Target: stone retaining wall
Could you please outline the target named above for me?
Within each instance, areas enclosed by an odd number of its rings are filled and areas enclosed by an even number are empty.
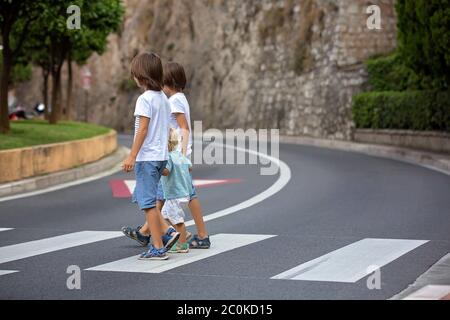
[[[418,149],[442,153],[450,153],[450,134],[441,132],[422,132],[406,130],[384,130],[362,129],[355,130],[354,139],[357,142],[376,144],[390,145],[409,148]]]
[[[107,134],[87,139],[66,142],[39,146],[0,151],[0,183],[12,182],[26,178],[55,172],[77,167],[92,162],[96,161],[114,152],[117,148],[117,132],[112,130]]]

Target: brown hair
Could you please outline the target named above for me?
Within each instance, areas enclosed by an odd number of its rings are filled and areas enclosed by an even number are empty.
[[[178,136],[177,132],[174,128],[170,128],[169,132],[169,136],[168,147],[169,151],[171,152],[175,150],[179,142],[178,140]]]
[[[164,85],[165,85],[169,87],[178,91],[182,91],[185,89],[187,82],[185,71],[183,67],[183,66],[178,63],[174,62],[169,62],[165,65],[164,72]]]
[[[138,55],[132,60],[131,67],[131,72],[132,76],[138,80],[140,85],[144,86],[148,90],[161,91],[163,86],[163,72],[162,63],[160,57],[154,53],[150,52],[151,53],[142,53]]]

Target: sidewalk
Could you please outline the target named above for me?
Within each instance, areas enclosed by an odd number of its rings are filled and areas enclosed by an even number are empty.
[[[401,293],[391,298],[391,300],[450,300],[450,254],[448,254],[417,279],[415,283],[411,285]]]
[[[75,168],[46,175],[31,178],[4,184],[0,184],[0,201],[5,201],[35,194],[39,194],[91,181],[113,174],[121,170],[120,165],[128,154],[129,150],[124,147],[119,147],[115,152],[98,161]]]
[[[450,175],[450,154],[444,154],[406,148],[386,145],[367,144],[348,141],[332,140],[320,139],[305,137],[281,136],[280,141],[281,143],[305,145],[338,150],[362,153],[372,156],[381,157],[402,161],[425,167]]]

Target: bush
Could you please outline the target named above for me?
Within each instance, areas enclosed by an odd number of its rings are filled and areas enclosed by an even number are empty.
[[[369,59],[366,63],[367,70],[369,74],[369,83],[374,91],[395,91],[416,90],[430,88],[430,86],[425,79],[421,80],[419,76],[411,69],[405,66],[403,62],[397,53],[390,54],[392,55]]]
[[[426,90],[428,91],[382,92],[369,92],[356,95],[353,100],[353,106],[352,110],[353,118],[357,128],[386,129],[423,130],[450,131],[450,91],[442,92],[434,90]]]
[[[396,10],[398,14],[398,29],[399,51],[405,65],[406,65],[422,76],[434,78],[435,84],[442,88],[449,88],[450,82],[450,0],[397,0],[396,5]]]

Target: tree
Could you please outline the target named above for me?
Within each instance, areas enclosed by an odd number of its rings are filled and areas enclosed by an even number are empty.
[[[69,1],[49,0],[49,5],[42,14],[40,19],[33,25],[34,35],[31,37],[40,41],[33,41],[31,48],[34,53],[33,61],[44,69],[43,75],[50,74],[52,83],[50,123],[57,123],[63,115],[71,116],[73,76],[72,71],[72,61],[81,64],[85,63],[94,52],[101,54],[106,50],[108,34],[117,30],[121,22],[124,11],[120,0],[92,0],[88,1],[78,0]],[[67,8],[73,5],[79,6],[81,14],[81,29],[71,29],[67,27]],[[67,60],[68,64],[67,108],[62,108],[61,97],[61,76],[62,66]],[[47,30],[43,36],[41,30]]]
[[[42,68],[44,87],[43,92],[44,102],[47,107],[51,105],[50,123],[55,124],[63,117],[70,118],[72,114],[72,90],[73,84],[72,61],[80,65],[85,63],[94,52],[101,54],[106,50],[108,34],[117,30],[121,22],[124,11],[120,0],[74,0],[70,1],[52,0],[46,0],[47,4],[41,14],[40,18],[32,24],[27,43],[27,49],[34,64]],[[71,16],[67,8],[74,6],[80,8],[81,25],[79,29],[68,28],[68,22]],[[66,61],[68,66],[67,99],[64,109],[61,99],[61,92],[62,88],[61,77],[62,67]],[[50,77],[52,83],[51,102],[48,104],[48,81]]]
[[[41,7],[40,1],[26,0],[0,0],[0,24],[2,44],[3,48],[2,53],[2,70],[0,82],[0,133],[6,133],[10,130],[8,106],[8,90],[11,80],[11,74],[18,57],[22,55],[21,51],[29,30],[30,24],[38,18]],[[18,35],[15,38],[11,37],[12,34]]]
[[[68,70],[67,97],[66,107],[67,106],[66,114],[70,117],[72,113],[72,85],[73,87],[72,60],[78,65],[84,65],[94,52],[100,55],[104,53],[107,47],[107,39],[110,33],[116,32],[121,24],[124,12],[124,9],[120,0],[92,0],[83,2],[81,9],[82,15],[82,26],[80,30],[74,30],[71,39],[71,48],[67,54]]]
[[[396,7],[398,15],[398,29],[399,51],[406,65],[423,77],[425,78],[430,77],[438,88],[449,88],[450,80],[450,0],[397,0]]]
[[[31,77],[32,71],[32,67],[30,63],[29,64],[27,60],[17,59],[16,63],[12,66],[10,76],[10,81],[9,79],[10,84],[14,85],[21,82],[29,80]],[[3,72],[2,53],[0,50],[0,74],[4,73]]]

